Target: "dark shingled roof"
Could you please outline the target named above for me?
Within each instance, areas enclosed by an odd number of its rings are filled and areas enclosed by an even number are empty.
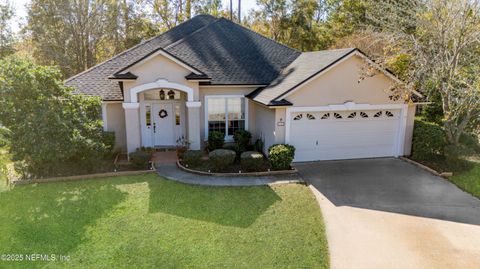
[[[176,43],[165,48],[166,51],[192,65],[211,77],[211,84],[234,84],[267,85],[277,77],[283,68],[287,66],[301,54],[299,52],[238,25],[228,20],[222,18],[201,30],[194,33]]]
[[[292,105],[287,101],[279,98],[286,93],[294,89],[305,81],[316,75],[355,51],[356,49],[349,48],[347,49],[328,50],[311,52],[305,52],[295,59],[290,65],[283,69],[280,75],[266,87],[257,89],[247,96],[248,97],[255,101],[263,104],[272,106],[287,105]]]
[[[107,79],[117,71],[122,68],[136,62],[160,48],[165,47],[179,40],[205,26],[217,20],[213,16],[201,15],[195,17],[160,35],[143,42],[117,55],[112,58],[89,69],[66,80],[66,85],[74,87],[76,93],[80,93],[90,95],[100,96],[105,100],[123,100],[123,94],[119,86],[118,81]]]
[[[122,75],[119,71],[140,61],[158,50],[163,50],[184,63],[202,72],[198,78],[211,78],[210,83],[220,85],[268,85],[279,75],[281,71],[300,55],[299,51],[292,49],[223,18],[217,19],[208,15],[199,15],[160,35],[144,42],[114,57],[109,60],[68,79],[65,84],[75,87],[77,93],[100,96],[105,100],[123,100],[123,94],[117,81],[107,78]],[[196,77],[192,75],[190,79]]]

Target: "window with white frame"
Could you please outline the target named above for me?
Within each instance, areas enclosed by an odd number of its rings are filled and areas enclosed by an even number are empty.
[[[222,132],[226,138],[231,138],[236,130],[246,130],[246,102],[244,97],[234,96],[236,97],[224,97],[208,96],[206,99],[206,116],[207,120],[206,133],[207,138],[209,132],[214,131]]]

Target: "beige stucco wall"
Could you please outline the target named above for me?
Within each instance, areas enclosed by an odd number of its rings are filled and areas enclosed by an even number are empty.
[[[106,114],[107,118],[106,127],[107,131],[115,132],[115,150],[126,151],[125,123],[125,114],[121,103],[106,103]]]
[[[275,122],[276,114],[275,110],[259,104],[252,102],[252,106],[256,117],[255,122],[255,130],[253,134],[254,137],[262,139],[264,143],[264,152],[271,145],[276,143],[276,129],[275,131],[276,126]]]
[[[285,143],[285,131],[286,125],[285,127],[286,112],[286,108],[279,108],[275,109],[275,144],[284,143]]]
[[[352,56],[313,80],[299,88],[285,99],[291,102],[296,106],[320,106],[334,104],[342,104],[346,102],[354,102],[360,104],[378,104],[401,103],[403,100],[395,101],[390,100],[388,90],[393,85],[392,80],[380,72],[375,76],[366,78],[359,82],[361,76],[363,71],[362,70],[365,66],[365,61],[358,56]]]
[[[191,73],[191,71],[171,60],[161,55],[157,55],[136,65],[128,70],[139,77],[134,81],[124,81],[124,98],[125,102],[130,102],[131,99],[129,90],[136,86],[156,81],[159,79],[164,79],[170,82],[182,84],[193,89],[194,91],[194,100],[198,100],[198,82],[191,82],[185,79],[185,76]]]
[[[405,132],[404,153],[404,155],[408,156],[411,155],[412,142],[413,134],[414,122],[415,118],[416,106],[417,105],[411,104],[408,106],[407,117],[406,128]]]
[[[239,95],[244,96],[248,94],[258,87],[240,87],[236,86],[230,87],[227,86],[223,87],[210,87],[200,86],[199,94],[200,98],[199,100],[202,102],[200,117],[200,132],[201,140],[204,141],[208,138],[205,135],[205,96],[211,96],[218,95],[216,96]],[[256,126],[255,122],[256,120],[256,115],[253,102],[247,99],[246,98],[248,109],[248,130],[254,135]]]

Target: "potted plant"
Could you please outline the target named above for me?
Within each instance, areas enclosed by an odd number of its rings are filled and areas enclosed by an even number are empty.
[[[190,143],[183,135],[176,140],[176,150],[177,156],[180,160],[181,159],[183,158],[183,154],[189,149]]]

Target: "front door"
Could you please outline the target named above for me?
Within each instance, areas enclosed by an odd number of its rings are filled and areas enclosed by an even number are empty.
[[[175,116],[172,103],[160,103],[158,104],[153,104],[152,114],[153,118],[153,128],[154,142],[154,146],[168,146],[175,145],[176,141],[175,136]]]

